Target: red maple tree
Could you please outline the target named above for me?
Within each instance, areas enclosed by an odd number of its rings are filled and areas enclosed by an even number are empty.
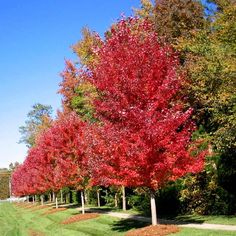
[[[91,162],[95,163],[92,173],[96,182],[129,186],[141,186],[150,187],[153,224],[156,224],[156,215],[154,201],[154,191],[164,185],[170,180],[174,180],[188,173],[199,172],[203,168],[205,152],[192,154],[198,150],[191,141],[191,136],[195,126],[191,119],[192,109],[186,109],[178,94],[181,89],[183,78],[178,73],[178,57],[170,47],[158,41],[158,36],[152,29],[153,25],[146,20],[142,21],[132,18],[128,18],[120,21],[113,27],[100,48],[95,52],[98,59],[95,66],[91,66],[88,71],[83,72],[91,83],[97,88],[101,95],[95,102],[97,117],[103,122],[103,126],[98,127],[90,135],[94,138],[89,146],[90,150]]]

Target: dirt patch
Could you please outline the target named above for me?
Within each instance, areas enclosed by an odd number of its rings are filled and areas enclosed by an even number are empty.
[[[175,233],[180,231],[180,228],[174,225],[157,225],[155,226],[148,226],[143,228],[132,230],[126,233],[125,236],[164,236],[168,235],[172,233]]]
[[[45,236],[45,234],[39,231],[37,231],[30,229],[28,235],[31,236]]]
[[[99,217],[99,214],[95,213],[88,213],[84,214],[79,214],[71,217],[67,219],[60,223],[63,224],[68,224],[80,221],[91,219]]]
[[[58,212],[67,210],[67,208],[59,208],[57,209],[52,209],[48,211],[47,211],[40,215],[45,215],[52,214]]]

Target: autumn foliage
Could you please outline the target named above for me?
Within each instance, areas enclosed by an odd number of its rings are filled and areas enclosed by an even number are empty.
[[[194,130],[194,125],[190,118],[192,109],[185,109],[178,95],[184,78],[177,74],[178,64],[178,58],[169,46],[161,46],[157,39],[157,35],[151,30],[153,25],[146,21],[141,22],[136,19],[131,18],[127,20],[122,20],[111,30],[111,34],[106,39],[102,47],[97,50],[98,63],[87,72],[87,78],[98,90],[103,95],[98,99],[94,101],[98,118],[103,122],[103,126],[94,128],[96,134],[90,133],[93,138],[91,154],[98,164],[93,172],[96,181],[99,180],[115,184],[129,186],[145,186],[154,189],[160,188],[169,180],[174,180],[189,172],[197,172],[202,170],[204,153],[193,156],[194,144],[191,144],[191,135]]]

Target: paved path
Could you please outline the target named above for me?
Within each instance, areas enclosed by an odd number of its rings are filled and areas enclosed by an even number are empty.
[[[181,227],[195,228],[202,229],[221,230],[236,231],[236,225],[226,225],[218,224],[198,223],[185,223],[172,220],[159,219],[158,222],[161,224],[173,224],[177,225]],[[87,208],[84,210],[87,212],[95,212],[102,214],[106,214],[111,216],[116,217],[123,219],[132,219],[140,221],[145,222],[151,223],[151,218],[127,213],[113,212],[109,211],[105,211],[97,209],[96,210]],[[79,208],[77,209],[81,211],[81,208]]]

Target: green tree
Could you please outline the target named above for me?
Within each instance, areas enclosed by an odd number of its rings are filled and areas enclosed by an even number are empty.
[[[154,6],[150,0],[141,0],[142,5],[140,9],[135,10],[136,15],[143,18],[148,18],[154,22],[158,35],[174,45],[178,44],[178,39],[181,37],[188,38],[192,37],[193,32],[203,27],[205,21],[204,16],[203,6],[197,1],[193,0],[155,0]]]
[[[31,148],[30,147],[34,146],[38,135],[44,130],[50,126],[52,122],[51,113],[52,115],[52,107],[50,106],[38,103],[34,105],[33,104],[32,110],[27,114],[27,118],[29,118],[25,121],[25,125],[20,127],[19,130],[21,137],[19,143],[25,143],[27,147]]]
[[[0,199],[4,199],[9,198],[10,194],[9,188],[10,172],[9,173],[8,169],[4,168],[2,169],[0,169]]]
[[[60,85],[59,93],[63,96],[63,102],[64,112],[74,111],[84,120],[92,122],[96,121],[94,114],[93,100],[98,96],[96,89],[88,81],[84,81],[82,77],[78,76],[78,70],[75,63],[70,61],[66,61],[66,65],[65,69],[61,74],[63,80]],[[87,28],[82,28],[82,39],[72,46],[73,51],[77,56],[81,65],[81,67],[86,66],[88,67],[96,64],[96,55],[93,48],[101,46],[102,42],[96,33]]]

